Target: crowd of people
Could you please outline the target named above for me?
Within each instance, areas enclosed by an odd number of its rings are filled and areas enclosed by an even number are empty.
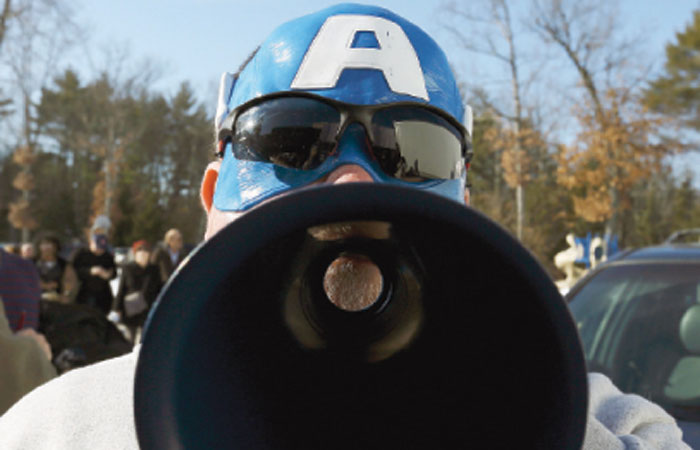
[[[168,230],[162,243],[153,246],[146,240],[134,241],[128,259],[118,268],[108,238],[108,228],[97,222],[87,234],[87,243],[68,252],[63,250],[60,239],[52,233],[43,233],[33,242],[0,246],[0,351],[4,362],[0,366],[0,415],[30,390],[67,370],[126,352],[137,342],[149,311],[165,283],[185,257],[182,234],[176,229]],[[89,342],[107,336],[122,341],[116,347],[108,342]],[[109,282],[118,277],[116,293]]]

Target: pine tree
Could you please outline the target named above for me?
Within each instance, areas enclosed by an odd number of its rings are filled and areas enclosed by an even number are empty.
[[[674,116],[680,118],[684,124],[695,129],[700,129],[700,11],[694,11],[692,23],[688,25],[684,31],[676,34],[676,42],[667,44],[666,51],[665,73],[651,83],[644,96],[645,102],[653,111],[669,116]]]
[[[686,229],[700,226],[700,224],[694,222],[697,215],[698,192],[694,189],[692,184],[693,178],[692,173],[686,173],[679,186],[675,189],[672,202],[671,222],[674,229]]]

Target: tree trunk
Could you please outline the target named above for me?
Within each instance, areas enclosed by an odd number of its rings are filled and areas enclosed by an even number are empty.
[[[11,0],[5,0],[3,9],[0,15],[0,47],[1,49],[7,30],[7,23],[12,13],[11,6]]]
[[[31,122],[32,122],[31,113],[31,100],[29,94],[25,91],[23,94],[24,105],[23,124],[25,143],[30,154],[33,154],[34,146],[32,135]],[[29,242],[31,230],[26,223],[21,230],[21,236],[22,242]],[[30,191],[28,188],[22,190],[21,194],[23,200],[27,202],[28,205],[31,205],[31,198]],[[23,171],[31,174],[31,158],[29,158],[27,164],[23,167]]]
[[[502,33],[505,38],[509,48],[508,61],[511,73],[511,77],[512,93],[515,113],[513,122],[515,139],[514,143],[515,161],[515,166],[517,178],[516,193],[516,235],[519,241],[522,241],[524,221],[524,199],[522,149],[520,132],[523,119],[522,116],[522,107],[520,91],[520,85],[518,73],[518,63],[510,17],[509,8],[504,0],[499,0],[498,5],[501,9],[503,13],[502,28]]]

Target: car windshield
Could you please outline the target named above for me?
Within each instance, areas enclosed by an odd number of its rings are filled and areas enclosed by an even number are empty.
[[[590,370],[606,373],[622,391],[636,393],[660,404],[679,419],[700,420],[700,264],[647,264],[613,265],[603,269],[570,296],[570,307],[579,330]]]

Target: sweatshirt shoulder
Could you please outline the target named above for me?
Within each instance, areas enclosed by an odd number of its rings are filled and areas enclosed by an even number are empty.
[[[584,450],[609,449],[676,449],[680,450],[691,449],[682,440],[682,432],[673,418],[661,407],[635,394],[624,394],[604,374],[592,373],[588,375],[589,389],[589,415]]]

